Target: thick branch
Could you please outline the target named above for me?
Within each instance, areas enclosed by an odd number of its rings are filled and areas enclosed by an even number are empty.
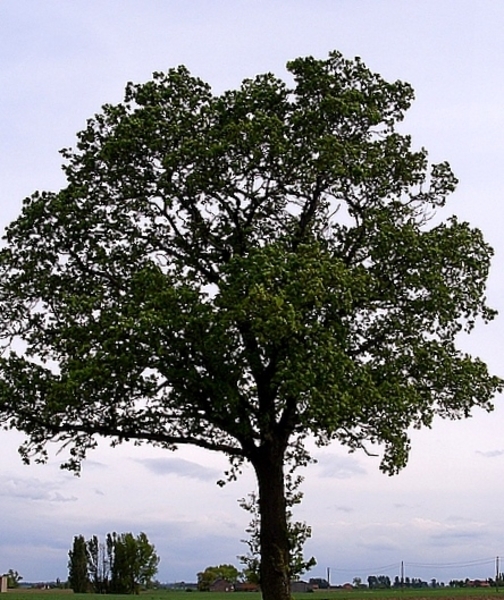
[[[216,443],[206,439],[202,439],[198,437],[179,435],[172,435],[165,433],[140,430],[135,424],[135,428],[130,429],[89,423],[76,424],[66,423],[58,424],[45,422],[41,419],[37,419],[34,415],[30,415],[31,422],[50,433],[53,439],[62,434],[81,433],[91,436],[98,435],[105,437],[117,438],[121,442],[136,440],[140,442],[151,442],[166,446],[191,445],[237,457],[244,457],[245,455],[242,449],[223,443]]]

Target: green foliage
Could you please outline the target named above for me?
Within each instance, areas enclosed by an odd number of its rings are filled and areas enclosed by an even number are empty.
[[[321,445],[336,441],[353,451],[374,443],[383,446],[381,469],[393,474],[407,464],[410,428],[430,426],[435,416],[456,419],[467,417],[475,406],[488,410],[503,381],[489,374],[485,363],[457,349],[459,334],[471,332],[477,320],[490,321],[495,315],[485,302],[485,286],[492,254],[480,231],[454,217],[433,219],[457,184],[448,163],[428,164],[426,149],[413,150],[411,139],[395,129],[414,98],[410,85],[400,81],[390,83],[368,70],[360,59],[348,60],[333,51],[325,61],[302,57],[288,63],[292,86],[269,73],[245,80],[239,88],[214,96],[209,86],[180,66],[143,84],[128,84],[123,104],[104,106],[78,135],[76,148],[62,150],[67,186],[59,192],[37,192],[25,200],[21,215],[7,229],[0,255],[0,338],[7,352],[0,356],[0,424],[26,432],[23,459],[46,460],[49,440],[70,451],[64,466],[76,470],[98,435],[111,437],[112,445],[131,440],[172,448],[185,443],[223,452],[237,465],[249,460],[258,476],[261,526],[261,584],[266,600],[287,599],[290,557],[282,463],[304,462],[303,440],[310,435]]]
[[[157,571],[159,560],[154,546],[150,544],[145,533],[140,533],[136,538],[130,533],[118,534],[114,533],[107,535],[107,547],[110,553],[110,593],[126,594],[139,593],[140,586],[149,587]]]
[[[383,575],[378,576],[370,576],[367,578],[368,584],[369,589],[389,589],[391,586],[391,582],[389,576]]]
[[[86,541],[83,536],[75,536],[73,549],[69,553],[69,577],[70,587],[76,592],[86,592],[92,590],[96,593],[129,594],[138,594],[141,586],[148,588],[157,572],[159,561],[155,548],[149,541],[145,533],[141,533],[136,537],[131,533],[118,534],[114,532],[107,535],[106,543],[101,543],[97,536],[93,536],[90,540]]]
[[[7,580],[7,585],[9,589],[14,589],[18,588],[23,578],[18,572],[17,570],[9,569],[7,573],[6,572]]]
[[[74,537],[72,549],[69,552],[69,561],[68,563],[69,575],[68,579],[70,588],[76,593],[85,593],[89,591],[90,584],[88,574],[88,555],[85,538],[81,535]]]
[[[224,564],[216,566],[209,566],[204,571],[197,574],[198,590],[201,591],[209,591],[211,585],[218,579],[222,579],[232,584],[236,583],[239,579],[240,573],[237,568],[230,564]]]

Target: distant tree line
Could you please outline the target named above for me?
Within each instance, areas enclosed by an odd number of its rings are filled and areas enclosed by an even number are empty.
[[[389,576],[385,575],[376,576],[371,574],[367,579],[367,587],[370,589],[407,588],[414,588],[437,587],[441,585],[434,579],[429,583],[419,578],[409,578],[411,577],[400,578],[397,575],[392,582]],[[363,586],[362,581],[360,577],[355,577],[353,580],[354,587],[366,587],[365,585]]]
[[[449,581],[449,586],[453,588],[456,587],[504,587],[504,574],[500,573],[497,578],[477,579],[472,579],[472,580],[468,578],[459,580],[455,579]]]
[[[362,587],[367,587],[371,589],[408,588],[413,588],[417,589],[424,588],[433,588],[444,587],[445,583],[439,582],[434,577],[429,581],[422,580],[421,578],[409,577],[400,578],[396,575],[392,583],[389,576],[385,575],[376,576],[371,574],[367,579],[367,586],[363,584],[360,577],[354,577],[353,582],[353,586],[357,588]],[[470,580],[469,578],[459,580],[455,579],[449,581],[449,587],[491,587],[500,586],[504,587],[504,576],[500,574],[496,581],[491,578]]]
[[[416,589],[429,587],[429,583],[425,581],[420,578],[412,578],[406,577],[402,579],[396,576],[394,580],[393,588],[414,588]],[[431,579],[430,587],[438,587],[437,579]]]
[[[92,592],[97,593],[138,594],[141,586],[149,587],[157,571],[159,560],[154,547],[149,541],[145,533],[141,533],[136,537],[131,533],[118,534],[114,532],[107,535],[104,543],[100,542],[96,535],[87,540],[81,535],[74,537],[73,546],[69,553],[69,587],[76,593]]]
[[[387,589],[391,587],[391,581],[389,577],[385,575],[376,576],[372,575],[367,578],[368,584],[369,589]]]

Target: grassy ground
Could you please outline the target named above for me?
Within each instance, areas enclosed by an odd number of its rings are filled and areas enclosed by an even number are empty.
[[[349,591],[339,590],[319,590],[313,593],[304,593],[294,594],[294,600],[438,600],[504,600],[504,589],[498,591],[494,589],[440,588],[433,590],[428,589],[408,590],[381,590],[377,591],[363,590],[353,590]],[[252,592],[219,593],[209,592],[190,592],[161,590],[142,592],[138,600],[260,600],[260,594]],[[64,596],[73,596],[73,592],[66,590],[28,590],[9,590],[2,600],[64,600]],[[129,598],[134,600],[135,596],[111,595],[86,594],[75,597],[81,600],[125,600]]]

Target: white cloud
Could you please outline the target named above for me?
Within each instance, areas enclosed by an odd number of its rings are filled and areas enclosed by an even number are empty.
[[[354,511],[354,509],[350,506],[338,505],[333,507],[335,511],[338,511],[346,513],[350,513]]]
[[[222,474],[219,470],[203,466],[196,463],[179,458],[145,458],[137,461],[153,473],[160,475],[176,475],[180,477],[187,477],[206,481],[211,480],[215,480]]]
[[[366,471],[361,465],[359,461],[353,456],[344,455],[344,456],[329,453],[317,454],[316,458],[319,472],[321,477],[340,479],[347,479],[352,477],[365,475]]]
[[[388,537],[384,536],[373,539],[367,539],[361,540],[358,544],[358,546],[370,551],[379,553],[384,552],[388,552],[392,551],[397,553],[401,551],[401,547],[397,540],[393,540]]]
[[[74,496],[67,496],[61,493],[58,489],[60,486],[56,483],[44,481],[33,478],[25,478],[2,476],[0,474],[0,496],[12,498],[20,498],[40,501],[55,502],[74,502],[78,499]]]
[[[476,453],[486,458],[494,458],[499,457],[504,455],[504,450],[483,451],[481,451],[477,450]]]

